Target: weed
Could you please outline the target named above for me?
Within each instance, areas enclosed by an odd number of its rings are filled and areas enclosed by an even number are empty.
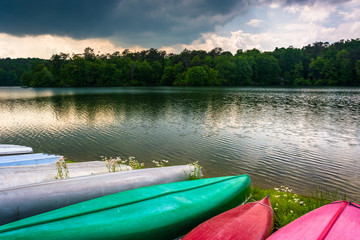
[[[128,165],[133,169],[143,169],[144,167],[144,163],[139,163],[136,159],[135,161],[135,157],[130,156],[129,159],[129,163]]]
[[[111,157],[107,157],[101,156],[101,160],[105,162],[106,166],[110,173],[111,172],[116,172],[126,170],[136,169],[140,169],[144,168],[144,163],[139,163],[136,159],[135,161],[135,157],[129,157],[129,159],[122,160],[120,157],[113,158]],[[126,165],[128,165],[130,168],[122,166],[123,164]]]
[[[67,163],[64,157],[61,157],[56,163],[57,170],[58,172],[56,177],[54,178],[56,179],[60,179],[69,178],[70,176],[68,168]]]
[[[196,161],[196,162],[188,164],[188,165],[190,169],[189,168],[189,172],[188,174],[185,170],[185,174],[186,174],[188,179],[191,180],[199,179],[203,177],[202,171],[201,170],[202,168],[203,167],[198,164],[198,161]]]
[[[154,160],[152,161],[155,165],[157,167],[164,167],[165,165],[166,164],[170,161],[163,159],[159,161]]]

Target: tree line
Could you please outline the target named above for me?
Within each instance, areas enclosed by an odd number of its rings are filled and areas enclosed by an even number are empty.
[[[239,50],[234,54],[217,47],[208,52],[201,50],[184,50],[178,54],[168,54],[164,51],[152,49],[135,52],[131,52],[127,49],[122,52],[115,52],[111,54],[96,54],[92,48],[86,48],[82,54],[71,55],[64,53],[53,55],[50,60],[34,59],[0,59],[0,85],[7,85],[9,80],[4,81],[3,76],[12,75],[10,82],[19,85],[34,87],[83,87],[122,86],[360,86],[360,39],[353,39],[330,44],[326,42],[317,42],[302,48],[277,48],[271,52],[262,52],[256,49],[243,51]],[[4,68],[3,62],[7,63]]]

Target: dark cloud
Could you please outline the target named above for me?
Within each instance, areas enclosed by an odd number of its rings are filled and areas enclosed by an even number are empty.
[[[0,0],[0,32],[16,35],[27,35],[52,34],[69,36],[79,39],[93,37],[109,37],[130,45],[137,44],[147,47],[157,47],[168,44],[179,43],[188,43],[192,40],[198,38],[200,33],[213,30],[215,26],[224,24],[240,13],[245,12],[251,5],[268,3],[270,1],[258,0],[133,0],[7,0]],[[314,0],[285,0],[285,4],[305,4]],[[332,2],[341,0],[327,0]]]
[[[351,0],[285,0],[285,4],[287,5],[298,4],[306,4],[310,5],[315,3],[316,2],[328,3],[333,4],[338,4],[346,2],[348,2]]]
[[[16,35],[26,35],[53,34],[70,36],[79,39],[93,37],[110,37],[117,38],[131,44],[142,44],[159,38],[162,44],[169,44],[178,42],[180,36],[185,43],[199,36],[199,33],[213,30],[216,25],[225,23],[232,18],[235,9],[239,9],[240,1],[232,0],[228,1],[208,0],[195,1],[189,0],[183,1],[169,0],[165,1],[159,0],[128,0],[124,1],[120,0],[31,0],[0,0],[0,32]]]

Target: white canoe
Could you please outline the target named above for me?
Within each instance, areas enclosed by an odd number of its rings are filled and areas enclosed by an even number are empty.
[[[23,154],[33,153],[33,149],[30,147],[22,146],[18,145],[0,144],[0,156],[5,155]]]
[[[22,185],[44,182],[49,181],[58,181],[54,178],[56,178],[58,171],[55,163],[50,164],[34,165],[26,166],[22,166],[0,167],[0,189],[14,187]],[[106,173],[109,171],[106,167],[105,162],[99,161],[93,161],[89,162],[67,163],[69,171],[70,178],[75,177]],[[131,170],[130,166],[122,165],[122,169]]]
[[[187,165],[179,166],[143,169],[102,174],[65,179],[54,181],[19,186],[0,190],[0,225],[12,222],[21,219],[63,207],[88,200],[115,193],[141,187],[166,183],[181,181],[188,179],[188,175],[193,168]]]
[[[62,156],[57,155],[53,155],[40,153],[35,153],[37,154],[24,154],[16,155],[0,156],[0,167],[17,166],[23,166],[34,165],[47,164],[54,163],[59,160]]]

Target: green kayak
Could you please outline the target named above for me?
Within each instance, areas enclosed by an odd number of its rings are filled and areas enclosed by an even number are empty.
[[[220,213],[230,209],[242,203],[250,194],[250,179],[248,175],[212,178],[164,184],[140,188],[114,194],[83,202],[0,226],[0,239],[63,239],[87,239],[173,239],[185,234],[202,222]]]

